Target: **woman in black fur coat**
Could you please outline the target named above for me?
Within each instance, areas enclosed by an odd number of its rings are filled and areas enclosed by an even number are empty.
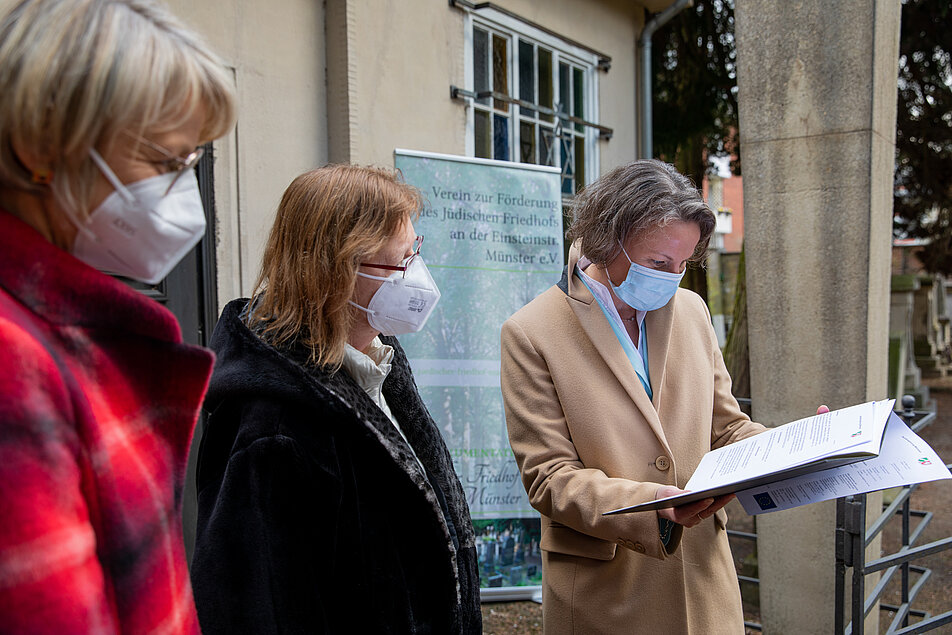
[[[402,348],[392,335],[419,330],[440,295],[419,254],[420,242],[411,224],[421,204],[419,193],[386,170],[330,165],[301,175],[286,190],[271,232],[253,298],[233,301],[226,306],[211,341],[218,358],[205,404],[210,414],[199,454],[199,519],[192,578],[199,617],[204,633],[478,633],[481,629],[476,553],[468,507],[445,444],[420,397]]]

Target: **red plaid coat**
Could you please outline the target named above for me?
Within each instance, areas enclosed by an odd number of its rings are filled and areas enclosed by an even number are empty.
[[[182,633],[199,632],[181,535],[181,510],[187,452],[214,358],[207,350],[182,344],[179,326],[167,309],[89,267],[44,240],[37,232],[6,212],[0,211],[0,633]]]

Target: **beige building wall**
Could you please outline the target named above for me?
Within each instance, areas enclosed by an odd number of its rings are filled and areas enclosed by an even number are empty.
[[[449,98],[450,83],[462,84],[464,70],[463,55],[463,14],[442,2],[407,0],[400,2],[373,2],[328,0],[328,55],[331,66],[328,89],[332,111],[330,115],[331,160],[387,166],[393,166],[393,150],[397,147],[464,155],[465,147],[465,109]]]
[[[450,85],[469,88],[466,84],[465,49],[466,12],[434,0],[404,0],[400,2],[369,2],[354,0],[327,0],[329,124],[330,160],[392,166],[394,148],[465,155],[467,138],[465,101],[450,99]],[[598,141],[601,173],[636,157],[635,85],[636,42],[643,22],[643,11],[636,3],[617,0],[586,2],[579,0],[557,0],[541,3],[530,0],[503,0],[493,4],[564,37],[597,50],[613,59],[610,71],[598,74],[599,123],[614,129],[613,139]]]
[[[209,41],[233,71],[239,98],[239,120],[233,134],[215,143],[216,248],[219,304],[250,293],[276,206],[288,182],[306,169],[332,161],[391,166],[395,147],[465,156],[467,145],[467,108],[464,101],[450,99],[450,85],[466,87],[466,11],[432,0],[326,0],[279,0],[267,4],[252,0],[222,0],[212,3],[166,0],[171,10]],[[637,138],[636,89],[636,45],[645,15],[639,3],[622,0],[553,0],[542,4],[533,0],[503,0],[493,4],[570,40],[586,45],[611,58],[611,70],[598,73],[598,123],[615,129],[613,139],[597,141],[599,173],[635,158]],[[671,2],[660,0],[650,8],[658,11]]]
[[[205,38],[232,70],[238,97],[238,124],[228,136],[214,143],[214,186],[216,217],[217,296],[220,310],[231,299],[249,295],[260,265],[261,253],[281,194],[295,175],[327,160],[324,21],[323,4],[309,0],[277,0],[267,3],[250,0],[221,0],[199,3],[182,0],[165,0],[172,12]],[[194,482],[198,445],[202,432],[197,429],[190,456],[183,512],[183,529],[189,558],[194,540],[197,506]]]
[[[324,12],[322,3],[311,0],[279,0],[265,3],[254,0],[218,0],[213,3],[197,3],[186,0],[166,0],[172,11],[203,35],[233,70],[239,99],[239,116],[235,131],[215,144],[215,191],[217,215],[217,260],[219,305],[250,292],[259,267],[262,250],[281,194],[292,179],[304,170],[327,162],[327,122]]]

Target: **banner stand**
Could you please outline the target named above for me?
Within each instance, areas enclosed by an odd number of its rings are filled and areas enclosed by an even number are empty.
[[[530,506],[508,441],[500,385],[500,327],[508,317],[559,280],[564,264],[564,247],[560,172],[558,168],[396,149],[393,162],[407,183],[421,189],[425,203],[414,230],[425,237],[421,254],[443,296],[421,332],[400,337],[422,397],[446,441],[469,504],[476,534],[482,601],[541,600],[541,524],[539,514]]]

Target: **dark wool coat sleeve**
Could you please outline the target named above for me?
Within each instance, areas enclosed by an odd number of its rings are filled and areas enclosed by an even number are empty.
[[[206,475],[209,484],[200,492],[197,546],[193,566],[193,582],[204,633],[312,633],[335,632],[328,620],[320,585],[304,583],[322,578],[319,566],[328,553],[335,554],[333,533],[339,502],[338,477],[307,456],[298,442],[279,433],[257,439],[230,455],[223,474]],[[278,404],[253,404],[238,412],[220,412],[211,416],[209,426],[223,419],[226,426],[246,418],[280,421],[286,414]]]

